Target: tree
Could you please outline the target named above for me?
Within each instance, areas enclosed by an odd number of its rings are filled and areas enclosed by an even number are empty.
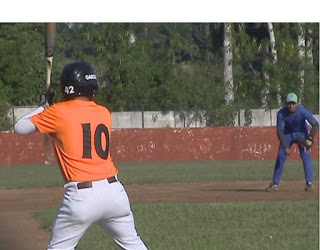
[[[1,73],[0,78],[0,83],[6,84],[5,92],[8,97],[8,102],[12,105],[31,105],[38,102],[39,97],[45,88],[45,70],[43,32],[43,25],[34,23],[22,23],[20,24],[0,24],[0,69]]]
[[[299,70],[299,83],[300,87],[298,95],[299,95],[300,102],[303,102],[303,97],[305,81],[304,76],[305,78],[305,71],[303,65],[304,65],[305,57],[305,38],[304,25],[301,23],[298,24],[299,29],[298,42],[298,56],[301,62],[302,62],[301,65],[302,65]]]
[[[303,99],[303,104],[312,111],[318,112],[319,88],[319,23],[306,23],[302,25],[304,34],[304,56],[299,55],[298,41],[300,32],[298,23],[235,23],[231,24],[213,23],[57,23],[56,46],[53,63],[52,86],[57,94],[57,101],[61,100],[59,81],[61,70],[68,63],[78,60],[87,61],[93,65],[100,80],[100,90],[97,99],[100,103],[112,107],[112,111],[119,110],[153,109],[170,110],[183,110],[187,111],[206,110],[213,126],[229,124],[235,109],[278,108],[281,101],[288,92],[297,92]],[[17,23],[15,24],[0,24],[0,103],[6,105],[38,105],[39,95],[45,90],[45,69],[43,23]],[[299,73],[303,82],[303,90],[300,94]],[[226,122],[226,113],[230,120]]]
[[[315,104],[319,103],[319,23],[304,23],[305,31],[305,61],[304,59],[305,78],[304,76],[305,81],[303,97],[303,105],[309,108],[313,112],[319,112],[319,106]]]
[[[270,21],[268,24],[268,28],[270,41],[270,50],[272,57],[272,65],[276,65],[277,63],[277,50],[275,49],[276,45],[275,32],[274,34],[273,25]],[[281,102],[282,104],[281,98],[281,94],[280,96],[281,89],[280,84],[276,84],[276,88],[277,102],[278,107],[281,107]]]
[[[231,40],[232,34],[232,30],[231,32],[232,27],[230,23],[225,23],[224,26],[224,73],[225,95],[226,104],[229,105],[233,103],[234,99],[233,84],[233,80],[232,63],[233,59],[232,44]]]

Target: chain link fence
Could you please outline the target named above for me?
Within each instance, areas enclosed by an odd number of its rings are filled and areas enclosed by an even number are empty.
[[[245,126],[251,127],[258,126],[275,126],[278,109],[273,109],[269,110],[259,109],[246,110],[242,109],[227,108],[221,109],[210,109],[199,111],[157,110],[146,110],[144,105],[136,105],[131,107],[132,111],[114,111],[110,108],[113,119],[113,129],[144,128],[194,128],[217,127],[222,127]],[[38,106],[8,107],[0,106],[0,131],[13,131],[15,123],[25,114],[26,114]],[[314,116],[319,120],[319,115]],[[78,115],[81,115],[80,110]]]

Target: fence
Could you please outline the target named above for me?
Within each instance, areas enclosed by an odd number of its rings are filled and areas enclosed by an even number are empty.
[[[140,128],[189,128],[212,127],[212,125],[208,125],[208,114],[204,111],[191,111],[187,112],[181,111],[146,111],[143,110],[139,111],[112,112],[113,120],[113,129]],[[254,109],[250,110],[250,117],[248,118],[247,111],[239,109],[233,117],[231,117],[232,121],[227,126],[241,127],[245,126],[250,127],[276,126],[276,121],[278,109],[264,110],[266,109]],[[2,115],[0,119],[0,131],[13,131],[14,125],[18,119],[35,108],[35,106],[25,106],[23,107],[13,107],[6,109],[0,109]],[[222,119],[230,120],[228,113],[224,116],[215,119],[220,119],[219,124],[226,124],[227,122]],[[319,120],[319,114],[314,116]]]

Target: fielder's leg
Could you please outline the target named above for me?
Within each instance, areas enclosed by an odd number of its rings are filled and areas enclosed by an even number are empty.
[[[277,184],[278,185],[280,184],[283,172],[286,159],[287,159],[287,155],[285,151],[281,145],[280,144],[278,154],[275,165],[273,177],[273,184]]]
[[[300,150],[300,155],[302,159],[303,163],[304,170],[305,174],[305,178],[306,182],[313,182],[313,171],[312,160],[310,155],[310,151],[299,148]]]

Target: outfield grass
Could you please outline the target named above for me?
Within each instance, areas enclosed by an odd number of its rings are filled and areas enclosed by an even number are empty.
[[[295,250],[306,249],[310,250],[319,249],[319,201],[302,201],[300,202],[265,202],[225,204],[221,203],[193,204],[176,203],[168,204],[134,204],[132,208],[135,218],[137,230],[149,248],[162,250],[173,249],[185,250],[212,249],[236,249],[264,249],[281,250],[286,249]],[[135,183],[203,182],[209,181],[256,180],[271,180],[273,172],[274,161],[198,161],[200,162],[140,163],[127,163],[117,164],[119,169],[121,182],[125,185]],[[63,181],[59,168],[55,166],[40,165],[30,166],[0,167],[0,188],[50,187],[63,186]],[[108,236],[97,226],[93,226],[86,233],[78,246],[77,250],[89,250],[118,249]],[[287,161],[284,173],[283,180],[304,180],[304,173],[301,161]],[[38,211],[36,214],[41,220],[44,228],[50,230],[57,212],[58,208]],[[314,160],[314,178],[319,179],[319,162]]]
[[[251,180],[271,180],[273,173],[274,161],[197,161],[193,162],[167,162],[145,163],[122,163],[116,164],[120,171],[119,177],[122,183],[127,184],[131,184],[136,183],[140,184],[145,183],[173,183],[219,181],[231,181],[236,180],[240,181]],[[59,187],[63,186],[63,178],[57,165],[29,165],[24,166],[20,166],[0,167],[0,188],[21,188],[44,187]],[[283,180],[299,180],[304,179],[304,173],[301,161],[287,161],[283,176]],[[313,161],[314,173],[314,179],[319,179],[319,161]]]

